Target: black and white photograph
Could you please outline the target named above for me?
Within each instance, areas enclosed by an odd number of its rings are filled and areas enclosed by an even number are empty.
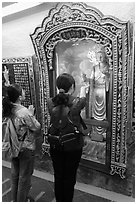
[[[69,2],[47,1],[42,2],[25,0],[16,2],[10,1],[2,1],[1,6],[2,25],[1,36],[2,47],[1,98],[2,144],[2,193],[1,202],[119,202],[135,202],[135,1],[85,1],[81,2],[73,1]]]

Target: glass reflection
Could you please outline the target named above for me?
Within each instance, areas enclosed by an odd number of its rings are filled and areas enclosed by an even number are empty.
[[[86,86],[86,90],[87,104],[83,110],[81,114],[83,118],[89,118],[94,119],[100,121],[107,120],[107,97],[109,90],[109,61],[106,54],[104,47],[98,44],[91,40],[80,40],[75,42],[69,41],[64,42],[64,41],[58,43],[55,49],[56,57],[57,75],[66,72],[72,74],[75,79],[76,83],[76,87],[75,96],[80,96],[81,89]],[[102,163],[105,163],[106,139],[106,128],[99,126],[92,126],[88,131],[87,136],[85,140],[85,145],[83,154],[83,158],[90,160],[95,160]],[[95,151],[94,153],[93,148]]]
[[[100,133],[100,137],[96,137],[96,135],[94,133],[94,129],[96,129],[95,125],[94,127],[93,125],[91,129],[90,135],[86,136],[85,140],[85,144],[83,150],[82,158],[90,161],[94,161],[96,162],[105,164],[106,152],[106,143],[101,136],[101,135]]]

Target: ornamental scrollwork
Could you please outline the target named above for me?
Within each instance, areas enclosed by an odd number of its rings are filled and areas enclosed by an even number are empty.
[[[125,174],[126,169],[115,165],[111,165],[111,169],[110,174],[112,175],[116,174],[120,175],[120,176],[123,180],[125,177],[124,173]]]
[[[121,178],[124,178],[124,174],[126,170],[126,157],[127,153],[126,144],[126,133],[127,111],[127,92],[128,94],[127,82],[128,56],[130,47],[129,46],[128,26],[129,22],[124,22],[109,16],[110,17],[105,16],[98,10],[96,8],[90,7],[83,3],[59,3],[55,8],[51,9],[47,17],[45,17],[40,27],[36,28],[33,34],[30,34],[38,60],[39,68],[40,72],[40,83],[39,81],[40,88],[41,98],[40,98],[43,116],[43,126],[44,134],[46,133],[47,125],[48,127],[49,117],[47,111],[46,100],[49,95],[49,78],[48,73],[54,70],[53,62],[54,58],[54,51],[57,44],[63,41],[66,42],[70,41],[74,42],[84,40],[91,40],[98,44],[102,45],[105,49],[105,51],[109,59],[110,68],[109,68],[112,74],[112,111],[113,115],[111,121],[111,159],[110,164],[111,170],[110,175],[119,174]]]
[[[91,39],[97,43],[100,44],[102,44],[105,48],[107,54],[111,59],[112,53],[112,43],[110,39],[106,36],[101,33],[98,32],[92,29],[78,28],[69,28],[62,31],[59,31],[50,37],[47,41],[44,46],[45,50],[45,54],[48,60],[49,68],[51,71],[53,68],[52,64],[53,62],[53,52],[54,48],[57,43],[62,41],[62,40],[66,41],[73,40],[75,41],[79,39]]]

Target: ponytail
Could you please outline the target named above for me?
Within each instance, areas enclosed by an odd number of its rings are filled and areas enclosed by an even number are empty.
[[[60,93],[56,95],[52,100],[55,105],[55,106],[60,105],[66,105],[64,106],[68,105],[69,97],[69,95],[64,93],[65,92],[61,90],[64,90],[62,89],[58,92]]]
[[[3,98],[2,103],[2,117],[11,117],[12,114],[12,110],[14,106],[9,99],[9,97],[7,96]]]

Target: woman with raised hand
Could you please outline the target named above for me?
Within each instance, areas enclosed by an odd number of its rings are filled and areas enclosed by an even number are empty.
[[[55,191],[55,197],[57,202],[72,202],[73,198],[74,191],[74,187],[76,182],[76,175],[79,164],[82,154],[82,149],[84,142],[84,141],[82,137],[80,143],[78,143],[72,151],[65,151],[64,149],[60,149],[50,145],[50,152],[54,170],[54,177],[55,181],[54,185]],[[71,120],[78,129],[78,130],[82,131],[82,127],[80,114],[82,109],[84,108],[86,104],[85,89],[82,89],[80,94],[82,98],[74,97],[73,94],[75,90],[75,81],[73,77],[69,74],[68,73],[64,73],[60,75],[59,75],[56,81],[56,85],[59,91],[59,93],[54,97],[49,99],[47,105],[48,103],[48,108],[50,116],[52,115],[52,111],[55,107],[62,106],[68,106],[70,110],[70,118]]]

